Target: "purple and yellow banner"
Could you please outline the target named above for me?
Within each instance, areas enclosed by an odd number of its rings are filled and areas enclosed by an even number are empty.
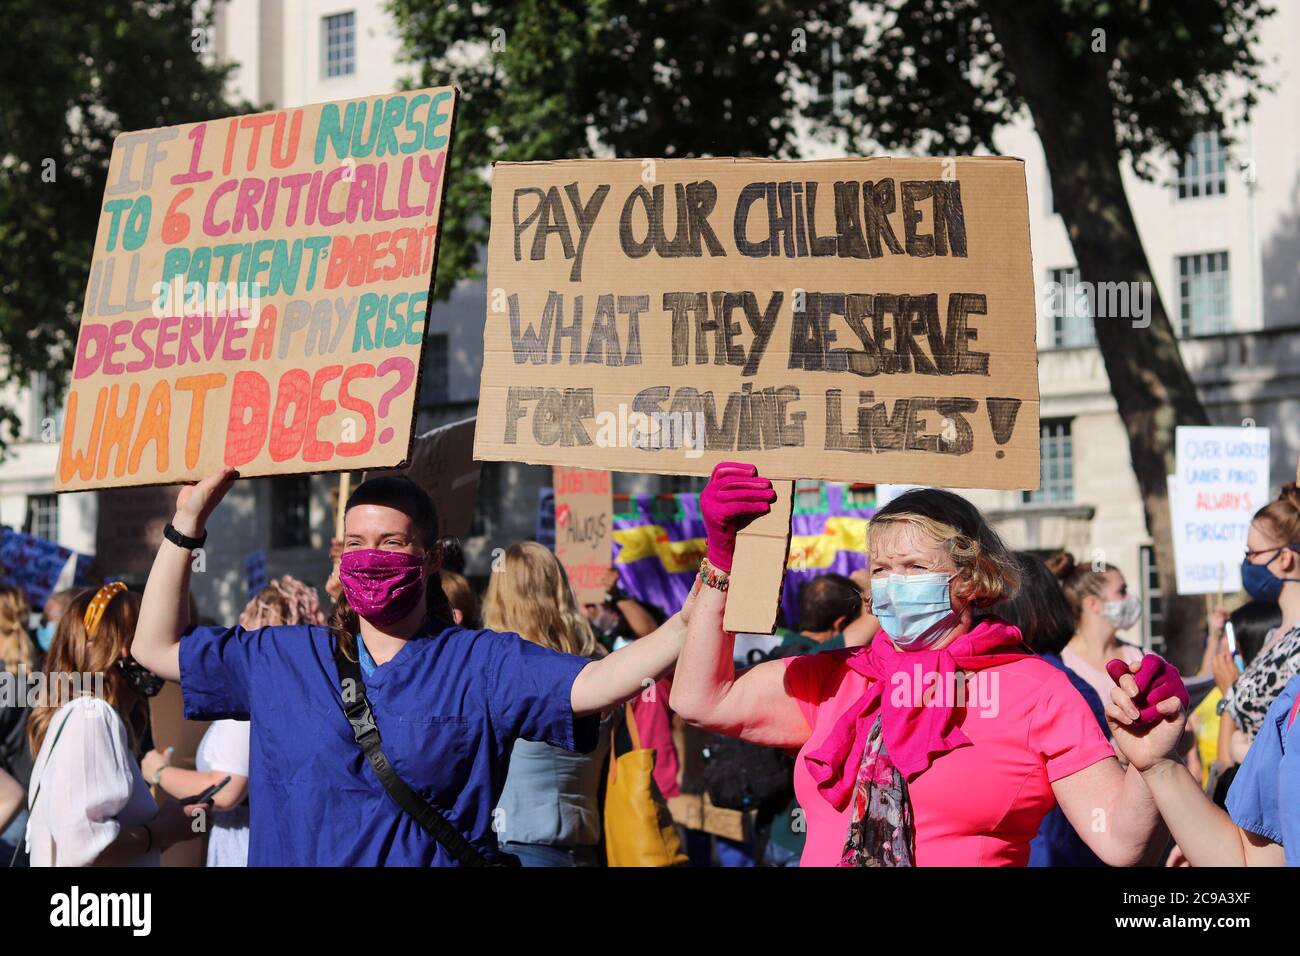
[[[666,613],[676,612],[689,593],[699,563],[705,553],[705,529],[696,492],[670,495],[614,496],[614,561],[623,589],[639,600],[656,605]],[[826,572],[846,574],[866,565],[868,522],[876,509],[875,488],[816,481],[801,481],[796,484],[790,548],[781,604],[787,623],[797,623],[797,596],[801,583]]]

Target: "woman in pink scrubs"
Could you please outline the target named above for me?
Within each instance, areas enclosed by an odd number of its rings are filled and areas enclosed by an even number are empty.
[[[1109,865],[1126,866],[1154,860],[1168,837],[1140,772],[1122,769],[1087,705],[1062,672],[1032,654],[1015,628],[995,617],[973,623],[973,611],[1014,593],[1018,581],[1015,561],[969,501],[933,488],[905,493],[874,516],[870,535],[871,603],[882,629],[869,646],[763,663],[737,675],[732,665],[732,635],[722,629],[736,525],[768,510],[776,494],[751,465],[724,463],[716,467],[701,502],[708,533],[708,556],[700,569],[703,582],[676,671],[670,706],[692,724],[766,745],[796,750],[795,793],[806,815],[807,839],[801,863],[806,866],[1025,865],[1041,818],[1057,803],[1092,850]],[[1134,681],[1123,682],[1154,721],[1143,743],[1157,753],[1173,752],[1186,716],[1176,701],[1155,706]],[[1182,686],[1171,666],[1156,658],[1140,676],[1143,688]]]

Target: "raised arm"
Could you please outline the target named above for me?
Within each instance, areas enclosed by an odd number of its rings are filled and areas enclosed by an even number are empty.
[[[793,749],[804,745],[811,731],[797,704],[785,687],[786,669],[784,661],[767,661],[736,675],[733,660],[734,635],[722,627],[727,594],[712,587],[703,587],[691,615],[686,643],[679,658],[670,697],[670,707],[692,725],[761,744]]]
[[[691,615],[686,642],[678,661],[669,706],[693,725],[773,746],[800,747],[810,731],[795,701],[785,691],[785,665],[779,661],[763,663],[736,676],[733,660],[734,635],[722,630],[727,593],[714,586],[702,586]],[[768,480],[759,476],[753,465],[724,462],[716,466],[699,502],[707,534],[707,562],[718,575],[719,585],[730,575],[738,527],[769,510],[776,496]]]
[[[1160,718],[1154,725],[1143,726],[1134,699],[1137,688],[1132,676],[1126,674],[1114,690],[1106,711],[1116,744],[1130,760],[1129,774],[1138,770],[1151,795],[1151,799],[1188,862],[1194,867],[1283,865],[1283,850],[1277,844],[1242,829],[1207,797],[1199,783],[1175,757],[1177,746],[1182,734],[1185,714],[1181,701],[1170,698],[1158,702]]]
[[[179,654],[179,637],[190,624],[188,605],[192,552],[164,539],[149,575],[142,600],[136,631],[131,648],[132,656],[142,665],[159,676],[172,681],[180,681]],[[176,514],[171,523],[180,533],[189,537],[203,536],[208,518],[232,485],[238,473],[233,469],[225,468],[194,485],[183,488],[178,497]]]
[[[687,633],[687,619],[691,612],[692,594],[683,610],[674,615],[654,631],[582,669],[573,683],[571,691],[571,708],[579,716],[607,710],[632,698],[659,679],[672,673]]]

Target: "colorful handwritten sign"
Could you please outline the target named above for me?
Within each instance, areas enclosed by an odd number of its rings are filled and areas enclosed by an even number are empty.
[[[123,134],[114,143],[74,362],[56,487],[61,491],[196,480],[226,463],[248,476],[394,466],[408,457],[457,95],[453,88],[428,89]]]
[[[1267,428],[1179,426],[1176,430],[1176,476],[1170,476],[1169,487],[1178,594],[1187,595],[1237,591],[1241,588],[1240,568],[1250,524],[1255,512],[1269,502],[1270,434]]]

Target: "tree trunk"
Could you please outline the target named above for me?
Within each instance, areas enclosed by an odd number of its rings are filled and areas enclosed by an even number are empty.
[[[1182,360],[1177,341],[1154,283],[1121,178],[1121,160],[1106,73],[1109,54],[1102,52],[1072,55],[1065,40],[1070,26],[1051,4],[1004,5],[995,1],[984,6],[1004,55],[1029,109],[1047,159],[1055,202],[1070,235],[1082,281],[1091,282],[1146,283],[1150,291],[1149,327],[1144,317],[1102,317],[1093,310],[1098,345],[1128,440],[1133,468],[1142,495],[1147,529],[1153,540],[1164,611],[1163,632],[1171,658],[1188,674],[1199,666],[1205,617],[1201,599],[1178,596],[1165,476],[1175,473],[1175,426],[1208,424],[1206,414]]]

